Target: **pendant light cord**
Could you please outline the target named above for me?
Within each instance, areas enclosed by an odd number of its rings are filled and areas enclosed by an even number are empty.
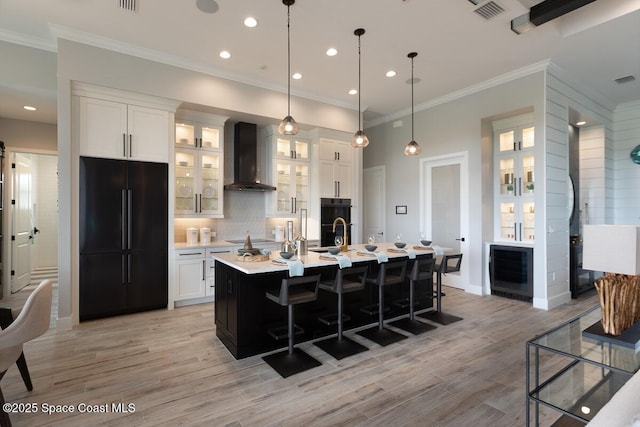
[[[412,120],[411,122],[412,126],[411,131],[411,140],[413,141],[415,140],[414,135],[414,59],[415,58],[411,57],[411,116]]]
[[[358,129],[362,131],[361,120],[361,35],[358,35],[358,116],[359,122]]]
[[[288,92],[288,110],[287,115],[290,116],[290,87],[291,85],[290,78],[291,80],[290,65],[291,50],[290,43],[290,7],[291,6],[287,5],[287,49],[288,65],[287,70]]]

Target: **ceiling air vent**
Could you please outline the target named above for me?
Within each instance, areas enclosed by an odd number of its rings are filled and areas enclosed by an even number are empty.
[[[119,0],[120,8],[133,12],[136,12],[137,8],[137,0]]]
[[[502,7],[493,1],[489,1],[489,2],[485,4],[479,8],[474,10],[474,11],[487,20],[492,18],[496,16],[505,11]]]
[[[627,76],[621,77],[614,80],[616,83],[621,84],[633,81],[635,80],[635,77],[633,75],[629,75]]]

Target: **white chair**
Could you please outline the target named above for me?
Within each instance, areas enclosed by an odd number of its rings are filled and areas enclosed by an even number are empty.
[[[5,329],[0,332],[0,381],[6,372],[18,359],[22,353],[24,343],[40,336],[48,330],[51,322],[52,288],[52,282],[44,279],[29,296],[24,306],[15,320]],[[11,422],[7,413],[3,409],[0,413],[0,425],[4,426],[11,426]],[[5,400],[0,387],[0,401],[4,406]]]

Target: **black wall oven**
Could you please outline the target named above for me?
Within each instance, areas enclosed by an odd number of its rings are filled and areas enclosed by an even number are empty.
[[[344,236],[344,232],[342,222],[338,222],[336,225],[336,233],[333,232],[333,222],[337,217],[341,217],[347,222],[347,233],[350,240],[351,236],[351,199],[333,198],[321,198],[321,221],[320,244],[322,247],[331,246],[335,246],[334,239],[336,234]]]

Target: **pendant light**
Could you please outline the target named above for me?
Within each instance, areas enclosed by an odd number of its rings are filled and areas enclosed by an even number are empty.
[[[412,52],[407,55],[411,60],[411,140],[404,150],[404,154],[408,156],[413,156],[418,155],[422,152],[420,145],[415,141],[414,136],[414,73],[414,69],[413,65],[414,59],[417,55],[417,52]]]
[[[281,122],[278,128],[279,133],[283,135],[295,135],[299,132],[299,128],[295,120],[291,115],[290,110],[291,97],[290,90],[291,69],[290,64],[291,60],[290,37],[290,14],[289,10],[291,5],[295,4],[295,0],[282,0],[283,4],[287,6],[287,63],[288,61],[287,69],[288,91],[288,104],[287,115]]]
[[[364,148],[369,145],[369,141],[367,137],[364,133],[362,129],[361,122],[361,48],[360,39],[363,34],[365,34],[365,29],[359,28],[354,31],[354,33],[358,38],[358,130],[352,138],[351,143],[352,147],[360,148]]]

